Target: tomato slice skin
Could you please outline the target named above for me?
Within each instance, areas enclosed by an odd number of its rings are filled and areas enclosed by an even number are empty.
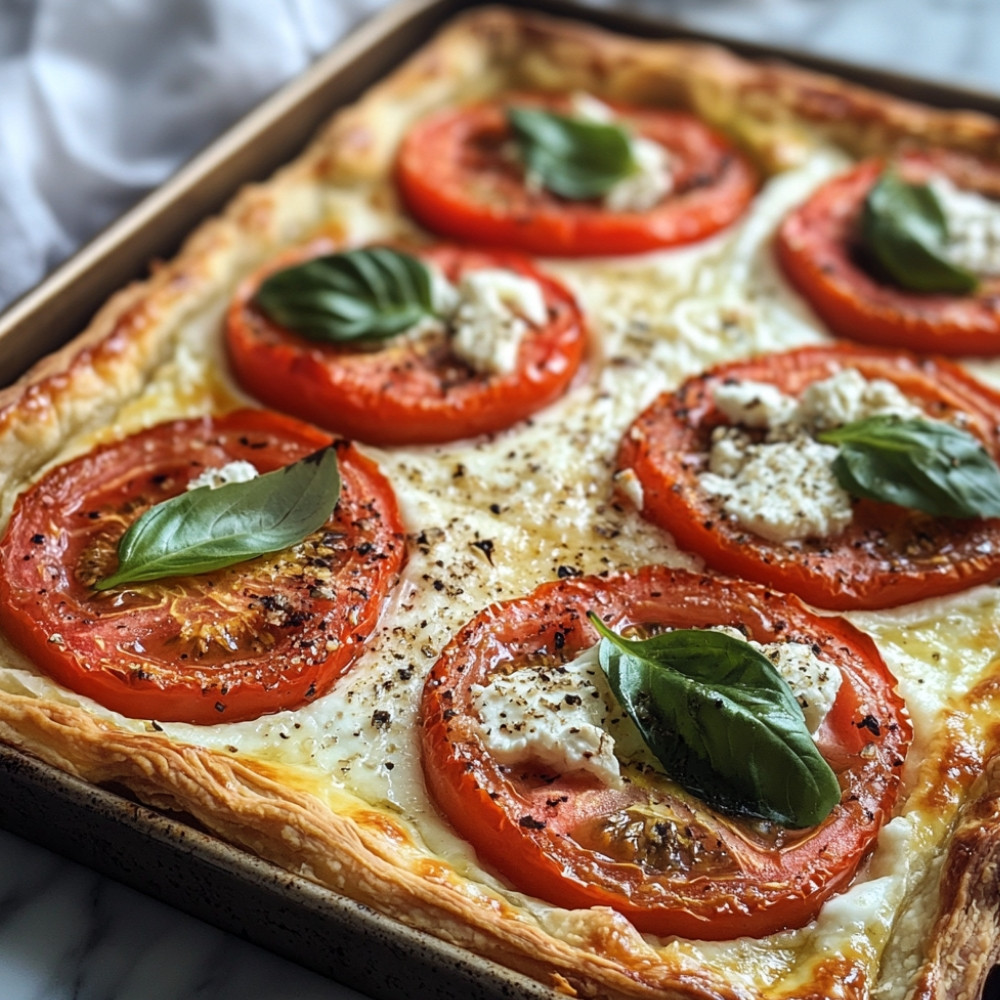
[[[446,110],[421,120],[403,140],[397,163],[396,179],[406,208],[430,231],[455,239],[553,256],[581,256],[631,254],[699,241],[721,230],[740,217],[757,190],[757,175],[744,156],[720,135],[692,115],[678,111],[619,106],[615,110],[636,133],[663,145],[670,153],[675,192],[646,212],[611,212],[595,201],[572,202],[545,191],[526,190],[521,168],[502,152],[512,137],[506,122],[506,110],[510,105],[544,107],[566,112],[566,99],[521,94],[506,100]]]
[[[634,573],[573,579],[543,585],[528,596],[485,609],[451,640],[427,680],[422,701],[423,772],[438,808],[475,848],[481,860],[509,879],[517,889],[564,907],[611,906],[647,933],[720,940],[746,935],[761,936],[809,922],[827,897],[845,888],[889,815],[897,793],[900,769],[912,734],[906,711],[873,641],[842,619],[816,616],[794,598],[745,582],[652,567]],[[590,775],[532,774],[531,764],[501,767],[483,744],[474,716],[472,689],[512,663],[568,660],[598,640],[585,615],[592,609],[617,630],[632,625],[696,628],[720,624],[743,625],[758,642],[784,638],[816,644],[844,676],[839,694],[817,736],[818,745],[838,775],[843,791],[841,802],[821,825],[806,831],[766,831],[757,823],[718,814],[661,776],[611,789]],[[660,866],[614,855],[616,822],[630,807],[670,809],[694,847]]]
[[[579,370],[586,348],[586,326],[570,291],[521,255],[439,245],[417,251],[418,256],[438,266],[452,282],[467,270],[501,267],[540,283],[549,313],[549,323],[526,333],[514,372],[493,374],[474,372],[442,343],[428,348],[397,338],[374,350],[313,342],[268,320],[252,303],[256,289],[269,271],[331,250],[314,246],[297,250],[249,279],[238,292],[228,311],[226,334],[230,363],[241,386],[265,404],[356,440],[381,445],[442,443],[502,431],[560,398]]]
[[[910,292],[872,274],[858,260],[858,233],[864,200],[887,164],[873,159],[826,183],[783,221],[776,234],[775,254],[788,279],[807,300],[835,335],[861,342],[955,356],[1000,354],[1000,278],[983,279],[975,293],[964,295]],[[913,152],[901,156],[893,165],[912,183],[925,182],[936,173],[948,175],[960,186],[994,195],[1000,192],[1000,170],[963,156]]]
[[[889,379],[937,420],[965,413],[965,429],[979,437],[995,460],[1000,459],[1000,396],[942,357],[924,359],[902,352],[844,344],[800,349],[724,365],[689,380],[675,392],[663,394],[637,418],[621,443],[616,466],[635,471],[643,490],[643,515],[672,534],[680,547],[698,554],[716,571],[753,580],[793,594],[816,606],[836,610],[884,608],[959,591],[1000,577],[1000,519],[941,519],[876,501],[856,501],[853,522],[836,537],[798,542],[792,547],[768,541],[722,516],[718,507],[698,485],[698,473],[705,468],[712,430],[726,421],[714,403],[714,388],[727,378],[772,383],[789,395],[798,396],[809,384],[853,367],[868,379]]]
[[[55,681],[128,717],[207,724],[247,720],[302,704],[327,691],[363,648],[404,559],[404,536],[392,489],[374,464],[344,440],[337,443],[343,486],[339,503],[324,528],[288,551],[261,557],[216,572],[94,591],[89,584],[115,567],[118,538],[145,508],[179,493],[202,470],[243,458],[263,473],[298,460],[332,442],[323,432],[282,415],[243,409],[225,415],[168,422],[102,447],[51,471],[19,498],[0,548],[7,571],[0,579],[0,624],[11,641]]]

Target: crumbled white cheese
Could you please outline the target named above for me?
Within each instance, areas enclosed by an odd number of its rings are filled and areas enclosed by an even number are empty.
[[[833,705],[842,682],[842,675],[836,666],[816,656],[811,646],[796,642],[763,644],[759,649],[772,663],[788,684],[803,711],[807,728],[812,735],[816,734]],[[752,646],[759,645],[751,641]]]
[[[771,542],[785,543],[803,539],[832,537],[845,529],[853,517],[852,497],[839,485],[831,467],[839,448],[818,442],[813,436],[821,431],[877,415],[920,416],[923,412],[890,381],[882,379],[868,380],[855,369],[845,369],[808,386],[797,401],[770,384],[748,380],[726,382],[715,389],[715,403],[732,424],[714,429],[707,471],[698,478],[702,489],[719,499],[723,512],[742,526]],[[762,440],[748,431],[766,431]]]
[[[464,273],[459,284],[457,305],[452,318],[452,348],[455,354],[478,372],[506,374],[515,371],[521,343],[530,326],[540,326],[547,321],[548,313],[542,289],[536,281],[506,269],[486,268]]]
[[[738,430],[719,429],[715,443],[725,450],[725,462],[716,461],[710,468],[725,468],[726,476],[710,471],[699,476],[700,488],[719,499],[724,513],[750,531],[770,541],[784,543],[797,539],[830,537],[842,531],[852,520],[851,497],[839,484],[831,468],[838,447],[820,443],[803,432],[788,440],[756,444]]]
[[[725,626],[718,626],[713,629],[745,642],[768,659],[787,683],[804,714],[807,728],[812,735],[816,734],[833,705],[842,682],[842,675],[835,665],[818,657],[810,645],[793,641],[762,643],[749,639],[738,629]]]
[[[454,284],[450,282],[441,269],[432,263],[424,262],[430,276],[431,306],[436,316],[449,317],[455,313],[460,304],[460,298],[459,291]]]
[[[766,428],[786,423],[790,420],[795,410],[795,400],[783,393],[773,384],[748,380],[726,382],[717,387],[714,394],[715,404],[725,416],[729,422],[751,428]]]
[[[644,505],[644,493],[641,481],[633,468],[626,468],[618,471],[613,478],[618,489],[624,494],[637,510],[641,511]]]
[[[616,120],[614,109],[604,102],[585,91],[575,91],[570,98],[570,113],[574,117],[601,124],[614,124]]]
[[[636,169],[611,187],[603,197],[603,207],[614,212],[645,212],[655,207],[661,200],[672,192],[674,185],[671,156],[663,145],[645,137],[637,136],[631,138],[630,143]]]
[[[894,415],[904,418],[924,417],[923,410],[911,402],[892,381],[884,379],[867,380],[857,369],[843,369],[826,379],[812,383],[802,393],[792,420],[813,433],[841,426],[847,423],[884,415]]]
[[[635,171],[615,184],[604,196],[602,203],[604,207],[613,212],[643,212],[651,209],[673,190],[674,182],[670,152],[661,144],[641,136],[631,136],[629,140],[632,154],[636,167]],[[575,93],[571,99],[572,113],[579,118],[603,124],[616,124],[616,116],[613,109],[593,96],[585,93]]]
[[[713,431],[712,445],[709,455],[708,471],[711,475],[731,480],[736,480],[749,457],[748,453],[752,445],[750,438],[738,428],[720,427]],[[700,484],[704,487],[704,481]]]
[[[226,484],[240,482],[247,482],[259,476],[258,470],[249,462],[242,460],[236,460],[221,467],[205,469],[187,484],[188,491],[207,486],[213,489]]]
[[[593,646],[571,662],[561,666],[525,666],[508,674],[496,673],[487,687],[475,686],[473,705],[478,716],[483,740],[491,755],[501,764],[512,764],[531,759],[561,774],[581,770],[590,772],[607,784],[617,788],[621,783],[619,763],[614,751],[616,741],[608,732],[611,698],[598,659],[598,646]]]
[[[947,177],[939,174],[928,183],[937,199],[945,216],[947,231],[946,255],[952,263],[982,276],[1000,275],[1000,204],[975,192],[959,188]]]

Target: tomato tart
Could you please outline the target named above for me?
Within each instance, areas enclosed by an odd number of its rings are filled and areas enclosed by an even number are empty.
[[[1000,954],[998,924],[1000,576],[1000,369],[978,318],[992,307],[991,246],[1000,122],[983,115],[933,109],[785,64],[751,61],[708,44],[623,37],[579,23],[493,8],[465,13],[333,120],[304,152],[271,180],[247,188],[144,280],[117,293],[81,334],[0,395],[0,740],[93,784],[114,788],[393,919],[528,975],[553,995],[609,998],[927,1000],[980,995]]]

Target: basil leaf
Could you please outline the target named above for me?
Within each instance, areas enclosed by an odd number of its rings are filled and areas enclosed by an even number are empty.
[[[947,221],[937,198],[927,185],[906,183],[892,170],[886,170],[867,195],[862,214],[862,239],[864,244],[895,283],[907,290],[922,292],[968,293],[974,291],[978,283],[976,275],[948,260],[945,250],[947,235]]]
[[[852,422],[816,435],[821,442],[840,445],[840,451],[833,464],[833,470],[841,486],[852,496],[889,502],[936,516],[963,518],[1000,516],[1000,469],[978,439],[971,434],[947,423],[920,418],[908,419],[885,415]]]
[[[522,161],[528,174],[537,178],[546,189],[567,199],[583,200],[603,196],[617,183],[638,170],[628,133],[620,125],[591,121],[536,109],[510,108],[507,113],[508,121],[517,141]]]
[[[312,340],[335,343],[387,339],[408,329],[425,317],[434,315],[430,272],[426,265],[414,256],[385,247],[359,249],[318,257],[271,274],[261,283],[254,300],[256,306],[271,320]]]
[[[209,572],[297,544],[324,524],[337,504],[341,483],[335,447],[331,445],[299,461],[245,482],[234,482],[215,488],[204,486],[181,494],[148,509],[128,527],[118,546],[119,566],[115,573],[96,582],[95,589],[104,590],[123,584]]]
[[[842,797],[838,780],[816,747],[806,727],[802,710],[788,685],[766,657],[741,640],[710,630],[674,630],[640,641],[627,640],[606,627],[592,612],[587,616],[602,637],[599,649],[600,662],[619,701],[670,778],[714,807],[727,812],[763,818],[794,829],[813,826],[823,821]]]

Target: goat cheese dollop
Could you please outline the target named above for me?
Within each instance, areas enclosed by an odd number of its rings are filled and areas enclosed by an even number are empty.
[[[547,320],[548,314],[543,292],[538,282],[509,270],[497,268],[488,268],[468,272],[462,276],[457,289],[457,296],[452,317],[452,351],[476,371],[488,374],[509,374],[515,370],[521,343],[530,328],[542,326]]]
[[[983,277],[1000,275],[1000,203],[987,198],[976,192],[959,188],[947,177],[938,174],[928,184],[936,197],[945,217],[947,230],[946,255],[952,263]]]
[[[473,702],[483,743],[497,762],[508,766],[531,760],[560,774],[585,770],[613,788],[622,786],[621,764],[639,760],[649,765],[651,758],[636,727],[616,702],[601,668],[596,644],[565,664],[526,665],[509,673],[497,673],[486,686],[475,686]],[[815,735],[833,704],[842,680],[839,669],[816,656],[812,646],[793,641],[762,644],[749,640],[738,629],[720,626],[717,630],[746,642],[767,657],[787,682],[804,713],[809,732]]]
[[[612,212],[644,212],[651,209],[673,190],[674,182],[670,153],[662,144],[641,136],[632,135],[629,140],[632,154],[636,168],[633,173],[617,182],[603,197],[602,205]],[[572,113],[584,119],[605,124],[616,124],[616,116],[613,109],[591,95],[577,92],[572,99]]]
[[[253,464],[243,460],[237,460],[220,467],[204,469],[199,475],[188,482],[186,489],[189,491],[206,486],[214,488],[231,483],[251,481],[259,475],[258,471]]]
[[[853,516],[852,498],[839,484],[831,467],[839,448],[815,440],[819,432],[878,415],[897,415],[906,419],[924,415],[892,382],[882,379],[868,380],[855,369],[845,369],[808,387],[797,401],[766,382],[742,381],[721,384],[715,391],[715,403],[731,423],[714,429],[707,470],[699,476],[699,486],[719,501],[724,514],[758,536],[779,543],[834,536],[846,528]]]

